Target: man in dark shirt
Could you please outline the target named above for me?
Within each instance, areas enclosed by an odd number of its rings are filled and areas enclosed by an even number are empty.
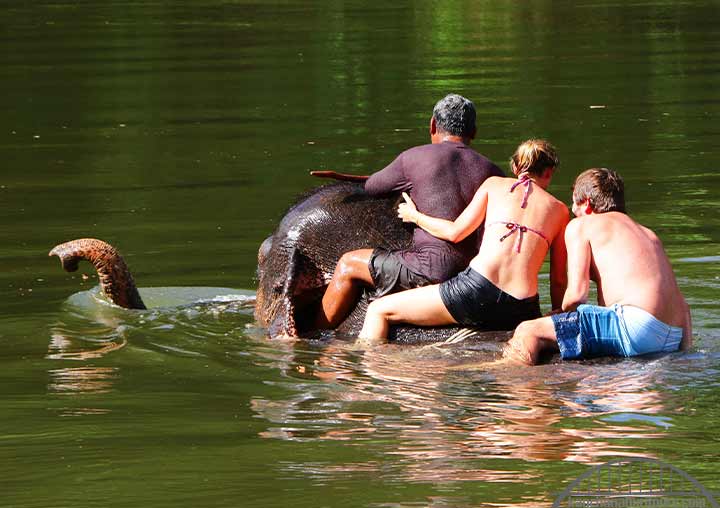
[[[502,171],[492,162],[469,147],[476,134],[476,115],[474,104],[462,96],[450,94],[435,105],[430,123],[431,144],[411,148],[402,153],[387,167],[369,177],[365,184],[365,190],[372,195],[406,191],[421,212],[430,216],[453,220],[465,209],[482,183],[490,176],[503,176]],[[342,322],[355,304],[362,285],[376,287],[378,297],[393,292],[445,281],[464,269],[479,249],[479,235],[471,235],[462,242],[454,244],[434,237],[417,227],[413,233],[413,245],[408,249],[390,252],[384,249],[361,249],[345,253],[338,262],[332,279],[322,299],[322,306],[316,322],[317,328],[334,328]]]

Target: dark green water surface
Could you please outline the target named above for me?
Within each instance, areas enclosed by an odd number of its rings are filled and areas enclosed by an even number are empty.
[[[687,471],[710,490],[720,491],[720,221],[717,210],[720,187],[720,4],[716,1],[394,1],[4,1],[0,13],[0,209],[0,507],[240,506],[265,507],[393,507],[550,506],[556,495],[588,467],[619,456],[655,457]],[[476,148],[506,168],[509,155],[527,137],[545,137],[557,145],[563,164],[550,189],[568,203],[573,177],[590,166],[608,166],[624,174],[630,213],[661,236],[693,312],[696,345],[690,352],[657,358],[609,362],[556,364],[497,372],[472,368],[475,352],[440,348],[388,348],[368,354],[337,347],[268,341],[252,319],[257,248],[295,197],[318,183],[306,174],[313,168],[365,173],[380,169],[405,148],[428,141],[427,126],[433,103],[450,91],[473,98],[480,112]],[[78,237],[99,237],[121,249],[152,309],[142,313],[113,308],[97,297],[91,266],[71,276],[46,254],[57,243]],[[540,296],[549,301],[546,279]]]

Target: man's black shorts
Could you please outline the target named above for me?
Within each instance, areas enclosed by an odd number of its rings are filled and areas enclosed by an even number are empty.
[[[390,293],[425,286],[432,283],[428,278],[414,271],[406,266],[401,258],[386,249],[376,248],[371,254],[368,266],[371,275],[376,289],[374,296],[378,298]]]

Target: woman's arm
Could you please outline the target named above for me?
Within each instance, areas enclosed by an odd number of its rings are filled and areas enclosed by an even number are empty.
[[[399,205],[398,210],[398,216],[405,222],[410,222],[414,223],[435,237],[455,243],[460,242],[479,227],[485,219],[488,199],[487,190],[484,183],[476,192],[471,202],[461,214],[453,221],[432,217],[419,212],[411,198],[406,193],[402,193],[406,202]]]

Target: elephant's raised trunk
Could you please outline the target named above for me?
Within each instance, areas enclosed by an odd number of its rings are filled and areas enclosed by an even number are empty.
[[[69,272],[77,271],[79,261],[83,259],[93,264],[98,274],[102,289],[108,298],[118,306],[131,309],[147,309],[140,296],[128,267],[119,253],[113,246],[101,240],[89,238],[83,238],[70,241],[56,246],[49,252],[49,256],[58,256],[64,269]]]

